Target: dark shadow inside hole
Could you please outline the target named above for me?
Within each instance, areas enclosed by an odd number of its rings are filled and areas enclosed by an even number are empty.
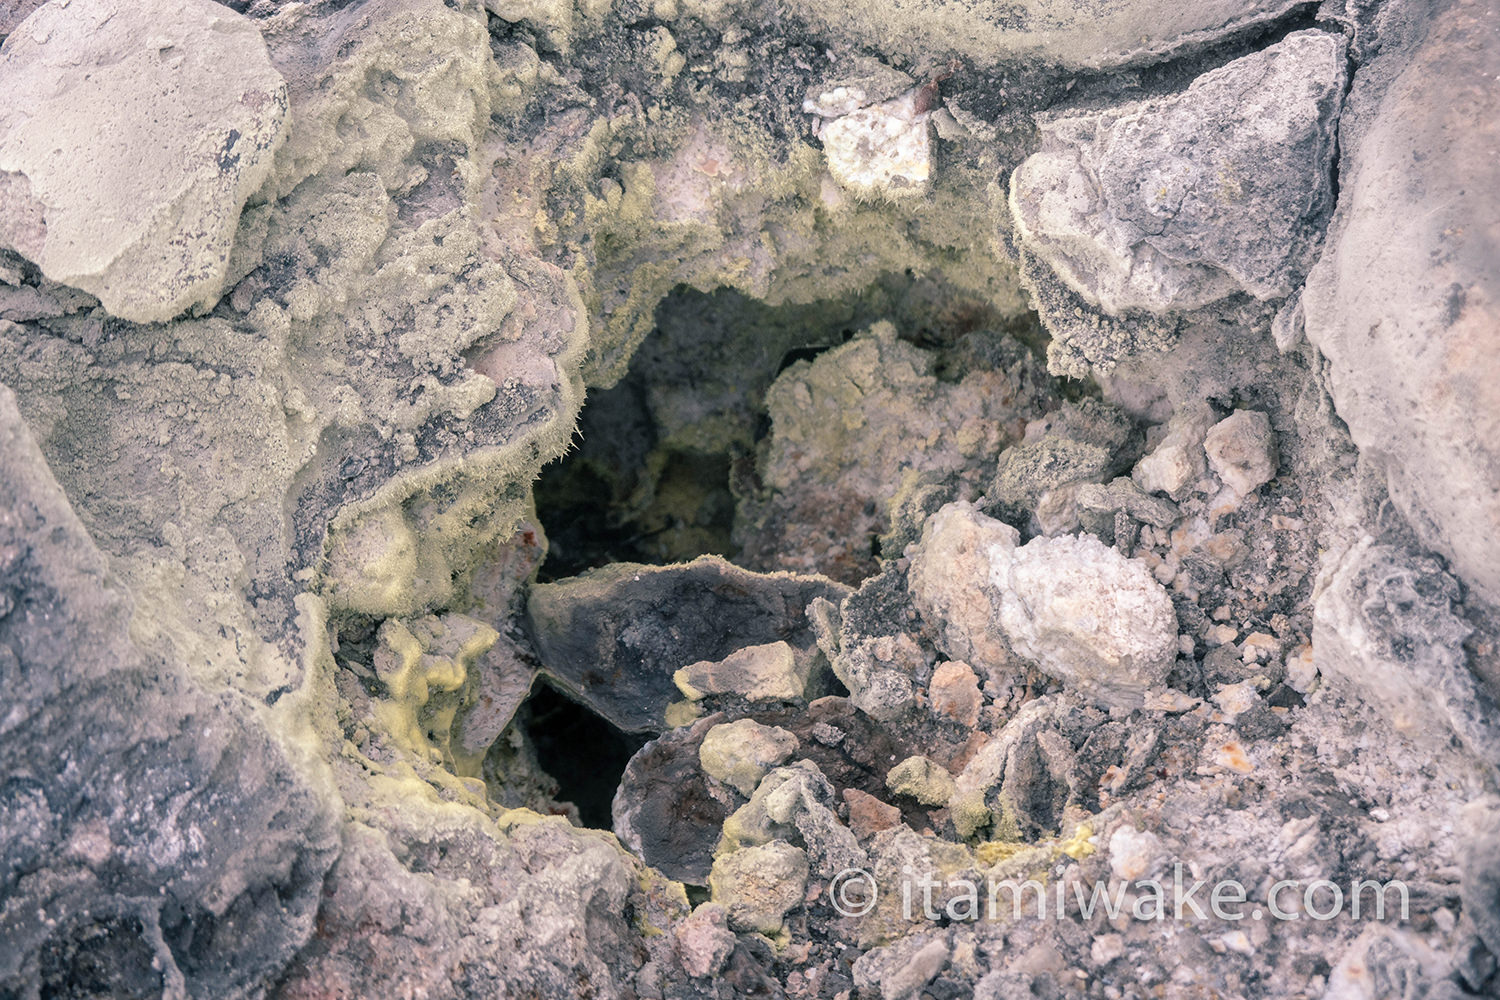
[[[537,507],[548,535],[548,554],[538,573],[539,582],[547,582],[577,575],[590,568],[627,557],[632,548],[631,541],[636,532],[630,524],[621,522],[616,515],[617,493],[599,472],[586,464],[566,459],[544,470],[534,487]]]
[[[830,348],[826,346],[808,346],[795,348],[786,352],[783,356],[777,370],[778,375],[799,361],[812,361]],[[852,338],[852,332],[850,336],[844,337],[845,341]]]
[[[625,733],[587,708],[544,682],[539,685],[528,701],[529,717],[527,732],[533,744],[538,763],[558,784],[557,800],[575,804],[584,826],[605,830],[612,829],[612,802],[626,765],[634,754],[651,739],[650,735]]]
[[[707,293],[680,286],[657,305],[654,330],[639,345],[623,378],[610,388],[590,391],[570,453],[544,469],[535,485],[536,507],[551,544],[538,578],[546,583],[614,562],[669,564],[712,553],[734,561],[746,559],[746,524],[736,524],[736,504],[763,491],[757,462],[771,428],[766,393],[785,369],[849,342],[878,319],[891,319],[901,337],[931,353],[934,376],[951,381],[976,368],[1013,365],[1016,351],[1041,352],[1046,342],[1035,316],[1003,316],[987,301],[952,289],[939,275],[886,274],[864,289],[831,300],[772,306],[727,288]]]

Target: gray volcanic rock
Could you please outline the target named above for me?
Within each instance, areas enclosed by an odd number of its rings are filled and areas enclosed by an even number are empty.
[[[13,248],[39,265],[46,277],[89,291],[115,316],[139,322],[165,321],[194,305],[211,306],[222,292],[241,209],[270,173],[274,153],[284,137],[288,98],[285,82],[271,64],[264,42],[252,22],[209,0],[165,3],[106,0],[46,4],[7,37],[0,67],[0,245]]]
[[[0,550],[0,998],[602,998],[1133,996],[1271,998],[1494,995],[1500,981],[1494,684],[1500,681],[1496,464],[1495,4],[1461,0],[1018,0],[785,0],[229,0],[168,8],[159,0],[0,0],[0,384]],[[1177,862],[1196,881],[1236,880],[1254,896],[1282,880],[1367,879],[1410,895],[1408,919],[1152,921],[1063,912],[916,912],[930,871],[940,909],[964,903],[963,880],[1039,879],[1063,892],[1169,875]],[[866,167],[912,179],[897,199]]]
[[[1010,205],[1022,247],[1044,260],[1072,290],[1108,314],[1196,309],[1240,291],[1261,300],[1287,296],[1310,266],[1332,203],[1331,169],[1336,125],[1345,82],[1343,38],[1320,31],[1304,31],[1201,76],[1181,95],[1043,122],[1043,148],[1018,167],[1011,179]]]
[[[0,41],[37,8],[46,0],[0,0]]]
[[[914,752],[843,698],[828,697],[806,707],[759,711],[737,723],[738,733],[726,726],[705,754],[705,741],[727,719],[723,713],[706,716],[689,726],[676,728],[645,745],[628,762],[613,804],[614,832],[633,853],[668,876],[695,885],[705,885],[728,818],[754,791],[759,779],[746,791],[718,780],[710,772],[732,752],[746,758],[757,755],[761,748],[752,741],[734,742],[750,721],[796,743],[795,758],[810,762],[836,787],[870,795],[883,792],[886,773],[892,761]]]
[[[1328,360],[1331,396],[1362,454],[1385,473],[1392,499],[1427,545],[1450,559],[1458,574],[1492,602],[1500,599],[1500,384],[1492,371],[1500,334],[1500,205],[1493,193],[1500,184],[1500,94],[1476,82],[1500,73],[1500,13],[1485,5],[1408,3],[1395,6],[1386,21],[1408,24],[1421,41],[1416,45],[1388,44],[1356,79],[1342,131],[1341,203],[1332,223],[1327,250],[1309,277],[1303,300],[1307,337]]]
[[[955,58],[986,63],[1000,60],[1033,61],[1076,69],[1105,67],[1157,59],[1206,44],[1279,17],[1295,6],[1290,0],[1204,0],[1190,4],[1165,5],[1144,0],[1030,0],[993,7],[950,1],[929,7],[895,1],[853,5],[825,0],[797,0],[788,10],[822,37],[851,37],[872,50],[895,51],[910,59],[926,58],[937,64]]]
[[[701,661],[717,661],[744,647],[783,640],[790,644],[805,673],[821,656],[806,611],[813,599],[841,600],[848,590],[823,577],[751,573],[714,556],[667,568],[620,562],[569,580],[533,587],[526,613],[545,671],[607,720],[630,732],[667,729],[664,713],[668,704],[680,696],[672,677],[677,670]]]
[[[1500,951],[1500,798],[1488,796],[1469,804],[1461,814],[1461,821],[1470,837],[1460,858],[1463,869],[1462,895],[1466,915],[1470,917],[1480,938],[1491,951]]]
[[[104,974],[113,988],[136,995],[255,996],[308,940],[321,896],[322,878],[338,851],[333,815],[265,729],[228,698],[206,696],[182,679],[180,666],[143,655],[128,639],[129,603],[107,580],[105,560],[88,538],[21,422],[11,392],[0,386],[0,683],[8,693],[0,724],[0,994],[90,996]]]
[[[1322,673],[1345,684],[1380,707],[1399,728],[1421,738],[1445,739],[1449,731],[1457,734],[1480,758],[1500,763],[1500,704],[1469,670],[1464,644],[1474,630],[1454,610],[1460,587],[1432,556],[1410,554],[1366,538],[1328,565],[1319,580],[1314,599],[1313,658]]]
[[[703,739],[725,718],[717,713],[671,731],[647,744],[633,756],[622,775],[612,812],[613,828],[620,841],[640,858],[669,877],[697,885],[706,885],[722,825],[732,811],[733,801],[707,781],[699,759]]]
[[[975,369],[959,380],[938,377],[938,357],[901,339],[893,325],[883,321],[844,345],[786,369],[765,396],[773,427],[762,465],[765,495],[742,505],[735,532],[743,539],[742,560],[756,568],[819,572],[853,586],[876,572],[876,562],[870,547],[875,535],[891,529],[892,519],[887,509],[906,484],[925,476],[936,482],[979,483],[988,477],[993,456],[1012,445],[1046,400],[1030,357],[1007,371],[998,366]],[[946,433],[957,424],[966,428],[963,434]]]

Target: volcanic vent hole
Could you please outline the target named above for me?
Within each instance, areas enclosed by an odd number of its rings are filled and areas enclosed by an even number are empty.
[[[626,765],[632,756],[649,740],[649,736],[626,733],[551,686],[544,683],[538,685],[524,707],[526,732],[534,748],[539,766],[558,784],[557,801],[571,803],[577,808],[580,821],[589,828],[609,830],[612,826],[612,802]]]
[[[728,288],[706,293],[679,286],[657,306],[655,329],[636,350],[625,377],[612,387],[590,393],[572,451],[544,470],[535,487],[537,509],[549,540],[549,552],[538,578],[545,583],[613,562],[668,564],[712,553],[734,560],[739,554],[736,518],[741,497],[757,488],[757,450],[771,428],[764,397],[779,373],[845,342],[880,319],[892,319],[902,336],[923,347],[946,347],[975,330],[1003,328],[1017,334],[1014,321],[998,316],[987,304],[953,294],[940,277],[888,274],[854,296],[799,305],[772,306]]]
[[[956,382],[977,370],[1006,368],[1019,353],[1039,356],[1042,338],[1034,315],[1001,315],[985,303],[956,293],[939,277],[889,274],[854,295],[799,305],[772,306],[727,288],[706,293],[679,286],[657,306],[654,329],[635,351],[625,376],[614,386],[590,393],[571,452],[544,470],[535,487],[536,510],[548,537],[549,556],[537,575],[541,583],[561,580],[615,562],[669,565],[713,553],[755,570],[769,569],[765,555],[779,536],[763,533],[754,511],[769,491],[760,479],[773,428],[766,396],[779,376],[859,337],[885,319],[900,339],[924,351],[938,382]],[[624,733],[566,694],[543,683],[523,707],[513,726],[531,755],[531,769],[495,770],[496,778],[515,773],[530,782],[539,770],[555,803],[571,803],[588,827],[611,828],[613,802],[624,768],[648,737]],[[841,529],[833,509],[808,510],[817,531],[836,536]]]

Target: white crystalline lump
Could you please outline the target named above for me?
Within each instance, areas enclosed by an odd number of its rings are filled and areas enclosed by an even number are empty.
[[[1141,831],[1130,825],[1122,825],[1111,834],[1108,842],[1110,869],[1117,878],[1132,882],[1158,875],[1165,853],[1162,843],[1156,835],[1148,831]]]
[[[212,304],[221,292],[241,208],[267,175],[285,123],[288,93],[253,22],[209,0],[53,0],[29,16],[7,40],[0,62],[0,242],[34,261],[48,277],[96,295],[111,314],[138,322],[166,321],[194,304]]]
[[[947,504],[927,521],[920,544],[911,550],[909,585],[916,606],[937,632],[939,646],[949,654],[989,666],[992,674],[1010,661],[1000,638],[1002,633],[1014,652],[1032,661],[1049,674],[1109,705],[1140,706],[1145,691],[1162,683],[1175,662],[1178,641],[1177,622],[1170,598],[1142,562],[1128,559],[1090,535],[1037,538],[1021,547],[1016,530],[962,502]]]
[[[990,582],[1000,594],[999,624],[1017,653],[1036,662],[1044,671],[1106,703],[1126,707],[1139,706],[1146,689],[1163,684],[1176,659],[1177,623],[1171,599],[1142,562],[1126,558],[1091,535],[1037,538],[1018,548],[997,544],[990,546]]]
[[[1215,413],[1207,403],[1200,401],[1180,407],[1167,424],[1167,434],[1154,450],[1139,461],[1132,472],[1134,483],[1146,492],[1163,492],[1179,500],[1208,472],[1203,444],[1206,436],[1215,423]]]
[[[1232,415],[1217,423],[1205,436],[1204,446],[1209,464],[1224,484],[1241,497],[1246,496],[1276,476],[1279,460],[1275,437],[1267,415],[1262,411],[1236,410]]]
[[[895,198],[925,194],[930,183],[932,152],[929,115],[924,107],[924,88],[917,88],[903,96],[838,117],[824,126],[821,135],[830,172],[841,187],[860,198],[880,197]]]

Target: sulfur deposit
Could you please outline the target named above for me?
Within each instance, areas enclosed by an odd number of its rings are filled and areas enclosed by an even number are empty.
[[[1193,997],[1446,1000],[1500,994],[1500,122],[1500,7],[1488,0],[1114,0],[1110,3],[768,0],[0,0],[0,980],[0,998],[829,998],[839,1000]]]

